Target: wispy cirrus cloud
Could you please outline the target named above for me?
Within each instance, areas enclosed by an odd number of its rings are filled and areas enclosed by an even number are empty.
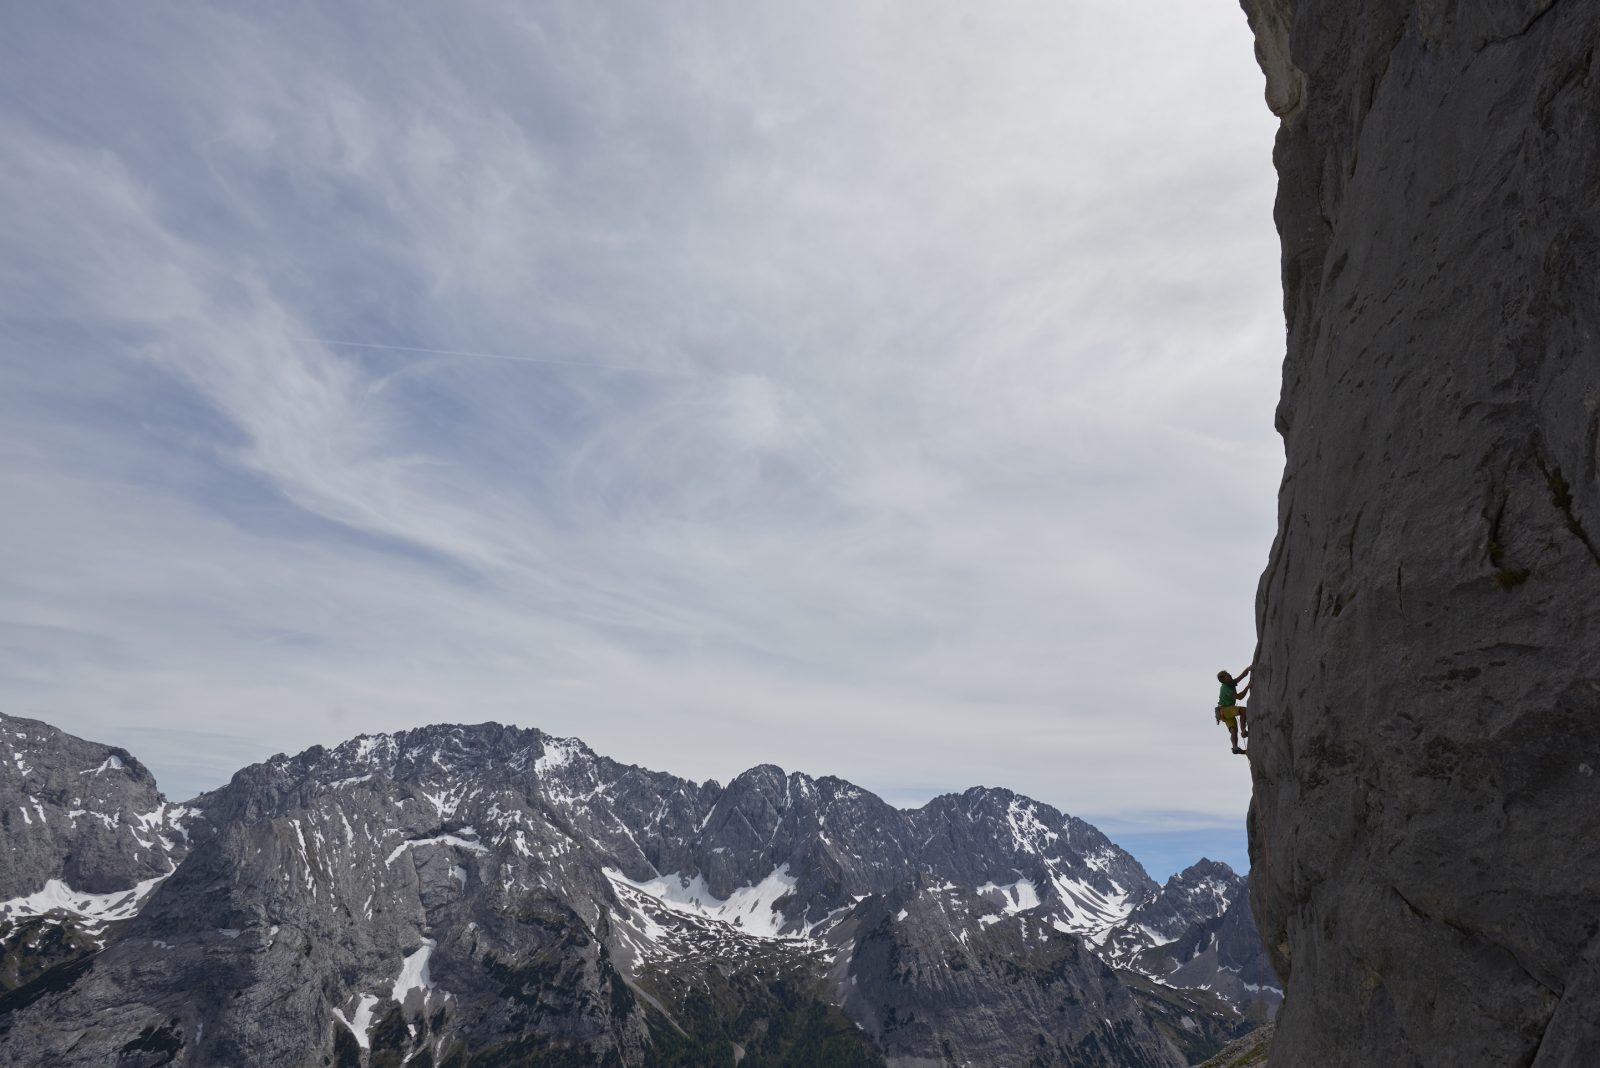
[[[0,677],[8,707],[93,735],[128,728],[230,732],[272,750],[433,720],[499,718],[577,734],[620,757],[707,777],[765,759],[847,776],[899,797],[981,781],[1011,785],[1074,811],[1241,813],[1248,787],[1208,719],[1209,677],[1250,654],[1252,589],[1270,538],[1280,451],[1270,426],[1281,344],[1267,116],[1241,17],[1188,5],[1027,4],[985,13],[926,5],[827,5],[783,13],[712,2],[688,7],[475,4],[470,10],[319,7],[34,8],[1,45],[0,473],[7,495],[0,547],[15,564],[0,586]]]

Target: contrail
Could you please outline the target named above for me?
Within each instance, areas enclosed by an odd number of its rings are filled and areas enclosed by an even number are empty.
[[[670,374],[668,370],[640,365],[617,364],[600,361],[586,361],[548,357],[492,353],[373,343],[312,337],[305,337],[296,340],[334,346],[455,356],[460,357],[601,369],[628,370],[661,374]]]

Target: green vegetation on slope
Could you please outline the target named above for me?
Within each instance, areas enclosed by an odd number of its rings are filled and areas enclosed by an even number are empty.
[[[1268,1024],[1231,1043],[1213,1058],[1205,1062],[1198,1068],[1265,1068],[1271,1049],[1274,1025]]]

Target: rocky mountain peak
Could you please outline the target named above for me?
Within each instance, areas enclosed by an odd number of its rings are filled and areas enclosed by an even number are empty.
[[[1226,863],[1203,858],[1170,877],[1162,887],[1161,898],[1170,900],[1206,901],[1211,907],[1206,911],[1221,912],[1244,890],[1245,880]]]
[[[120,890],[167,872],[183,852],[187,811],[166,803],[148,769],[124,749],[86,741],[39,721],[0,714],[0,831],[7,846],[7,864],[0,868],[0,898],[27,895],[55,878],[66,890],[95,894]]]
[[[36,1049],[53,1064],[98,1063],[153,1027],[204,1063],[377,1063],[461,1050],[556,1049],[581,1059],[643,1065],[693,1029],[774,1017],[797,997],[843,1048],[925,1057],[949,1047],[966,1060],[1002,1060],[1024,1032],[1031,1055],[1065,1065],[1089,1044],[1124,1063],[1176,1068],[1160,991],[1130,995],[1098,945],[1157,889],[1136,861],[1086,823],[1009,790],[974,789],[902,811],[848,781],[756,766],[722,787],[610,761],[576,740],[495,724],[437,726],[358,738],[253,765],[198,800],[176,859],[96,941],[14,970],[13,993],[0,992],[0,1048]],[[1197,1010],[1214,1045],[1244,1023],[1244,999]],[[1187,939],[1189,977],[1219,958],[1203,935]],[[74,1046],[70,1020],[105,1018],[102,1036]],[[105,1017],[103,1008],[132,991],[138,1008]],[[1077,1003],[1045,993],[1067,981]],[[939,1023],[906,1031],[908,1014]],[[1203,864],[1185,886],[1205,884]],[[763,1039],[740,1030],[741,1046]]]
[[[1169,878],[1175,878],[1182,882],[1193,882],[1210,879],[1232,880],[1239,877],[1232,867],[1224,862],[1204,857]]]
[[[547,766],[566,762],[573,753],[593,760],[594,754],[577,739],[556,739],[538,730],[488,722],[476,724],[440,724],[386,734],[360,735],[329,749],[317,746],[291,757],[278,755],[269,764],[297,768],[303,776],[337,780],[355,774],[378,774],[395,781],[438,778],[444,775],[459,775],[502,767],[520,771],[531,761],[545,760]]]
[[[0,769],[9,779],[47,791],[67,789],[73,793],[88,793],[99,798],[127,792],[154,791],[157,783],[149,770],[124,748],[80,740],[44,722],[0,713]],[[91,764],[86,769],[72,769],[84,780],[80,782],[68,778],[65,762]]]

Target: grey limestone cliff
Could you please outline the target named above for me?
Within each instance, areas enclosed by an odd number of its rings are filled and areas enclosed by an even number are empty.
[[[1600,4],[1580,0],[1245,0],[1274,113],[1287,350],[1277,424],[1287,450],[1277,537],[1257,593],[1260,645],[1252,710],[1252,890],[1257,918],[1288,992],[1271,1054],[1273,1065],[1591,1065],[1600,1062],[1600,284]]]

